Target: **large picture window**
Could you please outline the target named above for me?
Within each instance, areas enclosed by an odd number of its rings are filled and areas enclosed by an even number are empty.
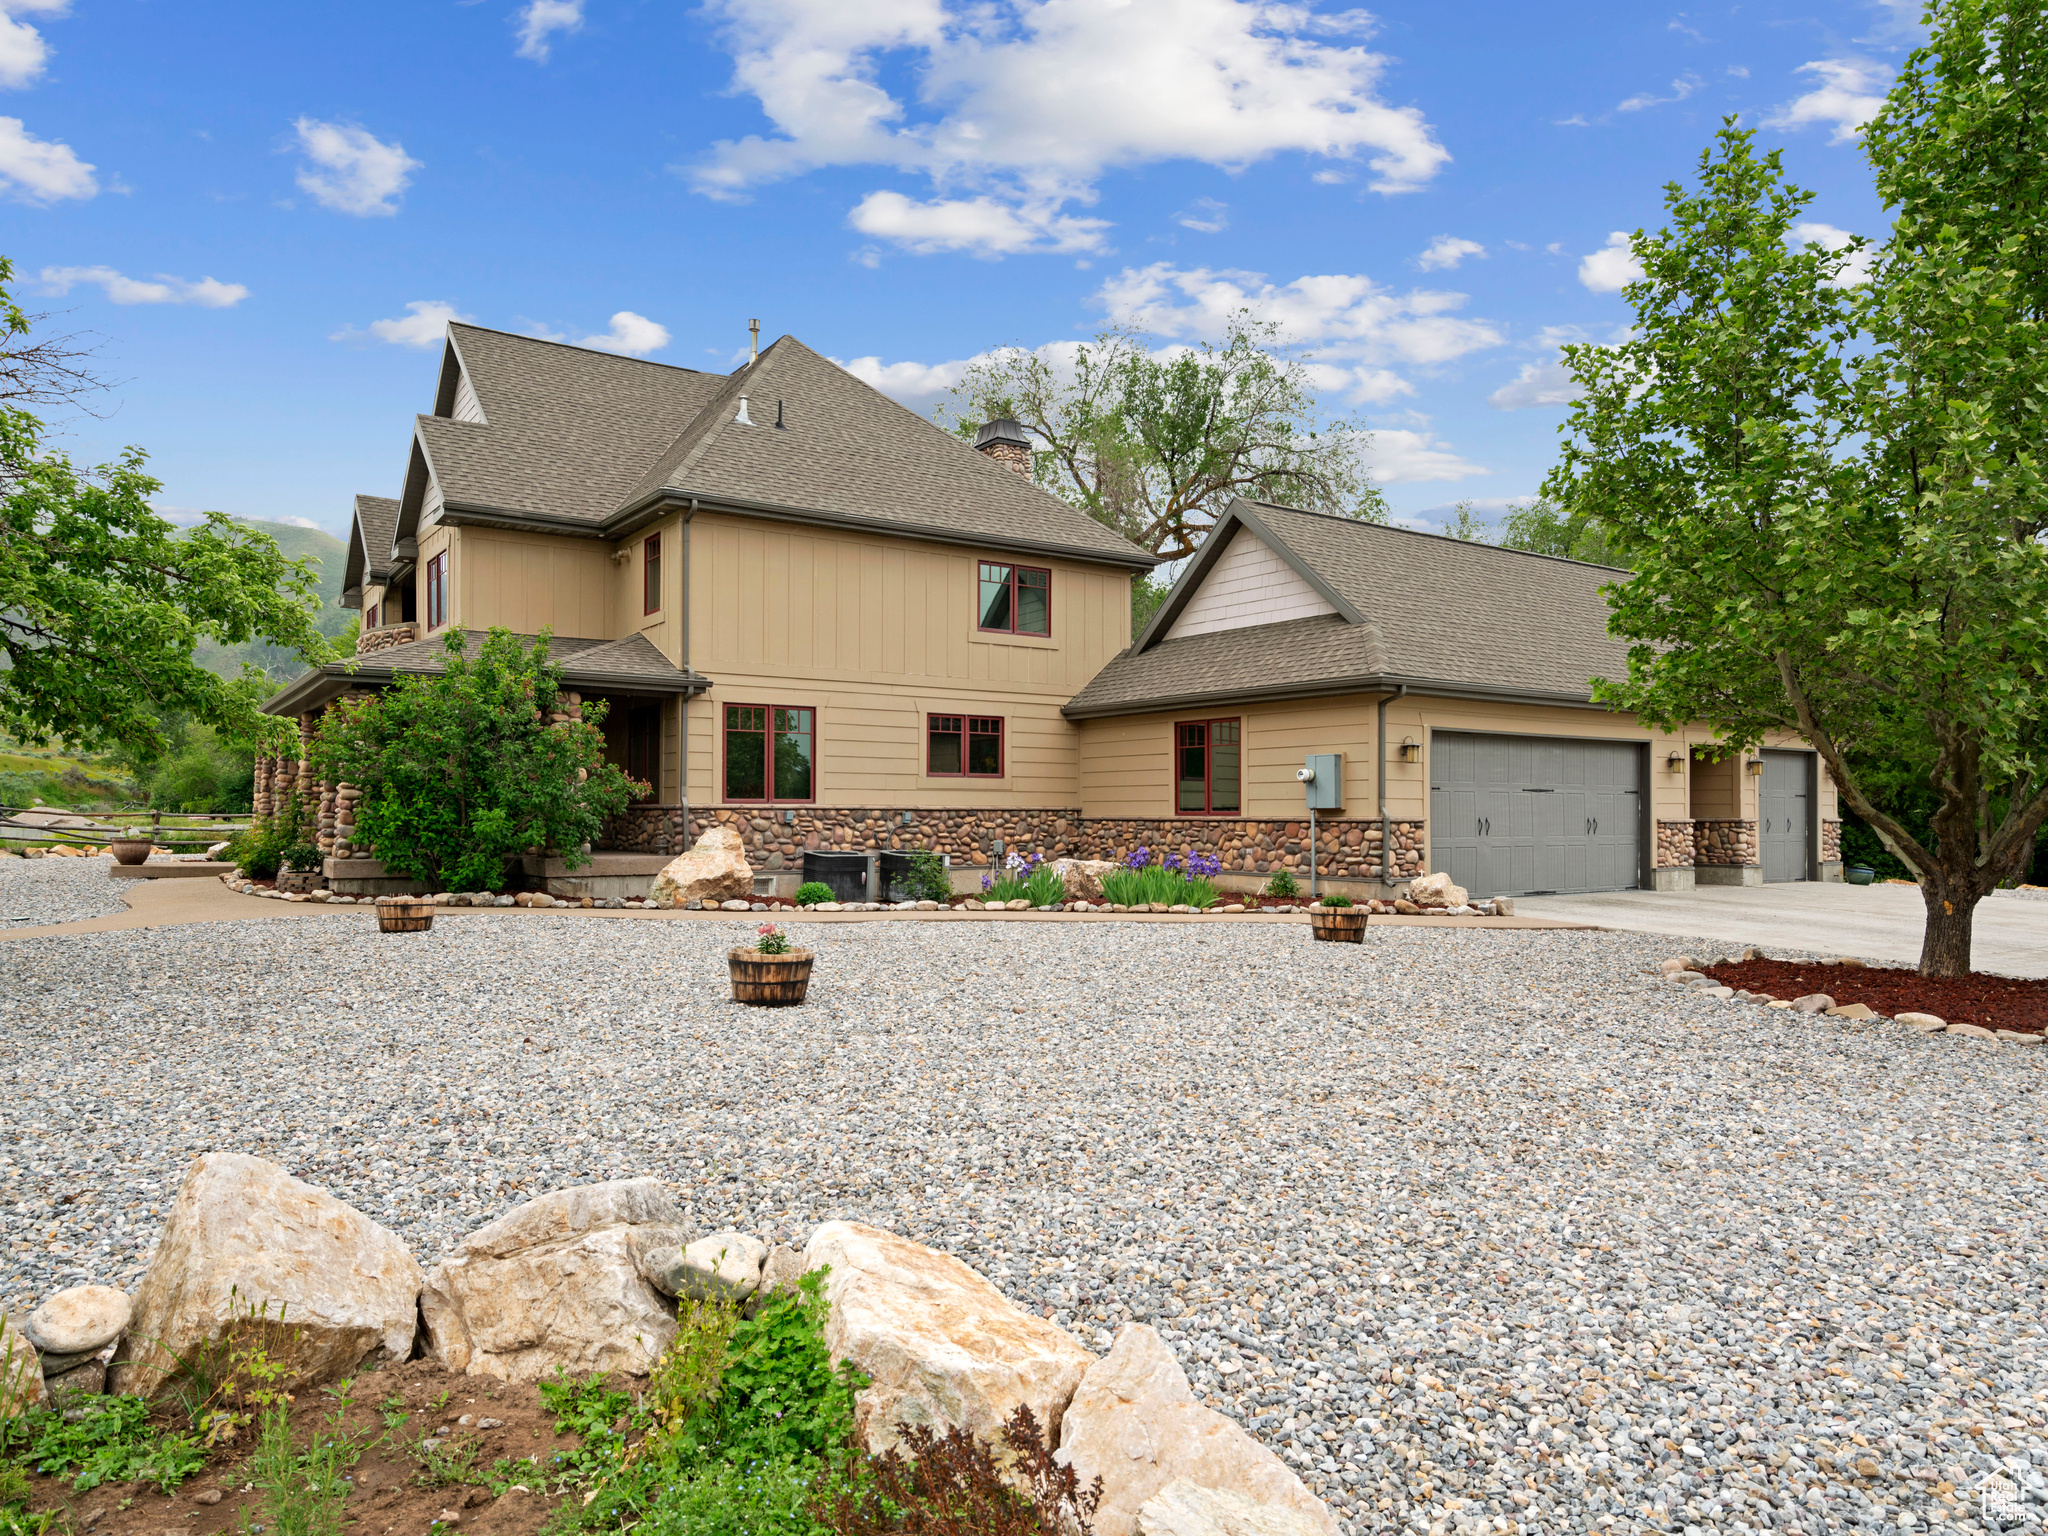
[[[1182,814],[1238,814],[1241,810],[1241,721],[1233,719],[1179,722],[1176,726],[1177,811]]]
[[[1050,635],[1050,570],[983,561],[979,563],[979,589],[978,626],[982,630],[1046,637]]]
[[[643,542],[643,614],[654,614],[661,609],[661,543],[659,534],[651,534]]]
[[[934,714],[928,716],[927,749],[927,775],[932,776],[964,776],[1001,777],[1003,773],[1003,718]]]
[[[447,552],[441,551],[428,560],[424,576],[427,627],[431,630],[442,626],[448,621]]]
[[[725,764],[725,798],[729,801],[809,801],[814,799],[814,760],[815,710],[801,707],[732,704],[725,706],[724,752]]]

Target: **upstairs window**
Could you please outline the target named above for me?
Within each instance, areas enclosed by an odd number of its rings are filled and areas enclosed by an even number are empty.
[[[379,605],[371,604],[365,613],[362,628],[366,630],[373,630],[379,627],[378,621]]]
[[[427,629],[439,628],[447,622],[448,612],[447,569],[447,552],[443,551],[430,558],[424,573],[426,619]]]
[[[1050,634],[1050,570],[983,561],[979,565],[979,626],[980,630],[1046,637]]]
[[[1003,773],[1003,719],[999,717],[976,717],[935,714],[928,716],[927,776],[964,776],[1001,777]]]
[[[651,534],[643,542],[643,614],[654,614],[661,609],[660,564],[661,559],[660,534]]]
[[[815,710],[802,707],[733,704],[724,707],[725,798],[729,801],[810,801],[814,799]]]
[[[1241,810],[1241,722],[1234,718],[1177,723],[1176,728],[1176,811],[1181,814],[1238,814]]]

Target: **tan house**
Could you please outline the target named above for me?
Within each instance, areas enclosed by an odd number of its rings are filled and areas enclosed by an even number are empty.
[[[937,848],[968,872],[1012,850],[1119,858],[1135,847],[1216,851],[1235,886],[1309,864],[1301,768],[1308,754],[1341,754],[1341,783],[1318,824],[1319,872],[1366,890],[1387,887],[1378,850],[1393,845],[1392,881],[1441,867],[1481,895],[1825,876],[1838,869],[1832,786],[1797,743],[1744,760],[1706,755],[1706,730],[1664,736],[1591,702],[1589,679],[1624,669],[1598,588],[1619,572],[1243,501],[1222,518],[1143,635],[1130,636],[1130,581],[1155,559],[1030,481],[1030,445],[1014,423],[991,422],[970,447],[786,337],[731,375],[710,374],[456,324],[450,326],[432,413],[416,418],[400,497],[357,497],[343,600],[364,614],[358,656],[305,674],[266,706],[310,729],[334,698],[437,667],[449,630],[548,633],[570,689],[605,704],[610,756],[651,789],[605,836],[611,853],[667,856],[715,821],[740,826],[767,881],[793,889],[807,851]],[[259,812],[287,793],[319,802],[323,846],[349,861],[347,797],[283,759],[259,764]]]

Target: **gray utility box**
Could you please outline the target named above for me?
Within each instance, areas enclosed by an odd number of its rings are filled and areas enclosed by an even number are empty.
[[[1313,771],[1313,778],[1305,786],[1307,808],[1319,811],[1341,810],[1343,806],[1343,755],[1339,753],[1309,754],[1305,759],[1305,766]]]

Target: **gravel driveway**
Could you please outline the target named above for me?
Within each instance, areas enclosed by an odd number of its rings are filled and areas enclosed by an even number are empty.
[[[108,872],[114,862],[109,855],[87,858],[61,857],[25,858],[0,856],[0,929],[36,927],[85,920],[124,911],[125,904]]]
[[[509,1204],[561,1184],[653,1172],[676,1182],[704,1229],[729,1223],[792,1239],[826,1216],[864,1218],[953,1251],[1096,1346],[1127,1317],[1156,1322],[1204,1394],[1282,1452],[1357,1530],[1844,1530],[1982,1521],[1971,1485],[2003,1461],[2024,1496],[2045,1486],[2043,1055],[1879,1024],[1838,1024],[1707,999],[1642,975],[1674,943],[1630,934],[1372,929],[1364,947],[1312,944],[1304,927],[872,923],[796,930],[820,952],[810,1005],[747,1011],[728,1002],[722,951],[746,926],[444,918],[429,935],[379,937],[367,912],[301,920],[108,933],[0,947],[7,1089],[3,1292],[13,1306],[85,1277],[132,1284],[188,1157],[210,1147],[269,1155],[400,1231],[425,1261]]]

